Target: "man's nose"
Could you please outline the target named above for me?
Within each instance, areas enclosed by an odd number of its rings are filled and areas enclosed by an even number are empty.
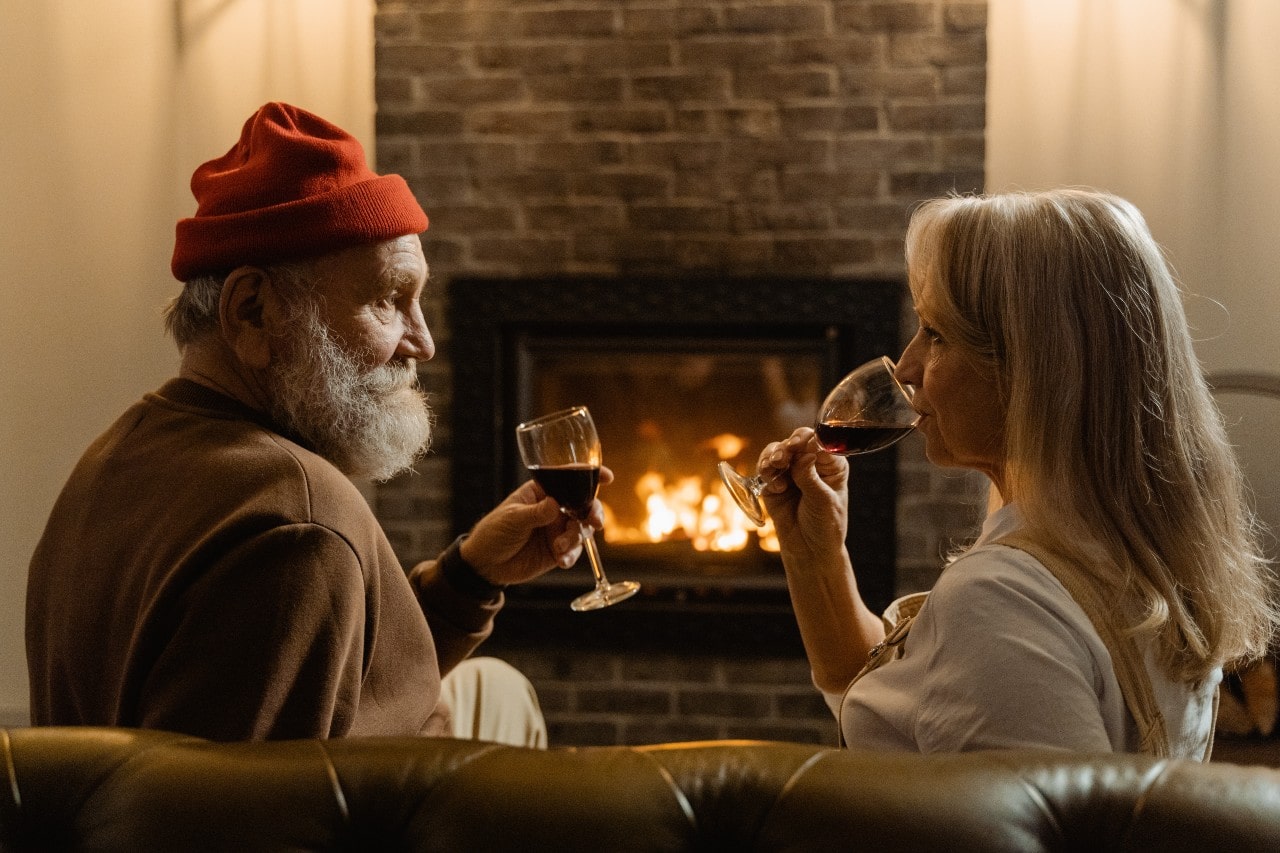
[[[415,302],[406,320],[405,329],[397,349],[398,355],[423,361],[431,359],[435,353],[435,344],[419,304]]]

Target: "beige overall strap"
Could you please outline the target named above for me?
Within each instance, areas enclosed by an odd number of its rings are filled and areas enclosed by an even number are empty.
[[[928,596],[927,591],[904,596],[891,603],[882,616],[885,625],[886,637],[871,649],[867,662],[855,677],[854,682],[888,662],[902,656],[908,632],[917,614]]]
[[[872,648],[867,661],[845,690],[845,694],[866,674],[903,655],[907,636],[918,612],[928,596],[927,591],[908,595],[893,601],[882,617],[885,624],[886,637]],[[840,713],[836,713],[840,747],[847,745],[840,726]]]
[[[1159,757],[1169,757],[1169,742],[1165,722],[1157,704],[1142,652],[1132,636],[1124,634],[1108,617],[1110,609],[1104,596],[1077,567],[1072,561],[1023,536],[1012,534],[1000,538],[995,542],[1027,552],[1045,566],[1060,582],[1089,618],[1111,656],[1116,676],[1127,707],[1137,725],[1142,752]]]

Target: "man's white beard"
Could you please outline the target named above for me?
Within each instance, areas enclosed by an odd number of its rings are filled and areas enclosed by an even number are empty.
[[[306,310],[269,369],[269,384],[273,400],[272,417],[279,426],[300,439],[348,475],[382,481],[410,469],[429,447],[433,418],[424,393],[416,385],[416,366],[412,358],[368,369],[338,344],[314,310]]]

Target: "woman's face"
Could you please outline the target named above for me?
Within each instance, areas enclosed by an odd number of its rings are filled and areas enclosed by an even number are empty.
[[[1003,492],[1005,403],[1001,397],[994,371],[950,340],[929,311],[929,285],[925,286],[915,306],[920,326],[899,359],[896,374],[900,381],[916,387],[913,404],[921,416],[917,430],[924,436],[926,455],[935,464],[946,467],[962,467],[984,472]]]

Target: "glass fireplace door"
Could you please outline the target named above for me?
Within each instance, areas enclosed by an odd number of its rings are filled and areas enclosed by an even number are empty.
[[[802,425],[810,425],[833,372],[834,354],[821,338],[795,339],[630,338],[586,339],[579,337],[529,336],[517,343],[517,416],[522,420],[573,405],[586,405],[592,413],[602,442],[604,464],[614,471],[615,481],[600,492],[608,521],[600,536],[607,562],[626,561],[630,572],[650,570],[690,578],[734,576],[734,582],[779,586],[783,583],[771,524],[757,530],[729,500],[714,469],[725,458],[744,471],[752,470],[763,446]]]

